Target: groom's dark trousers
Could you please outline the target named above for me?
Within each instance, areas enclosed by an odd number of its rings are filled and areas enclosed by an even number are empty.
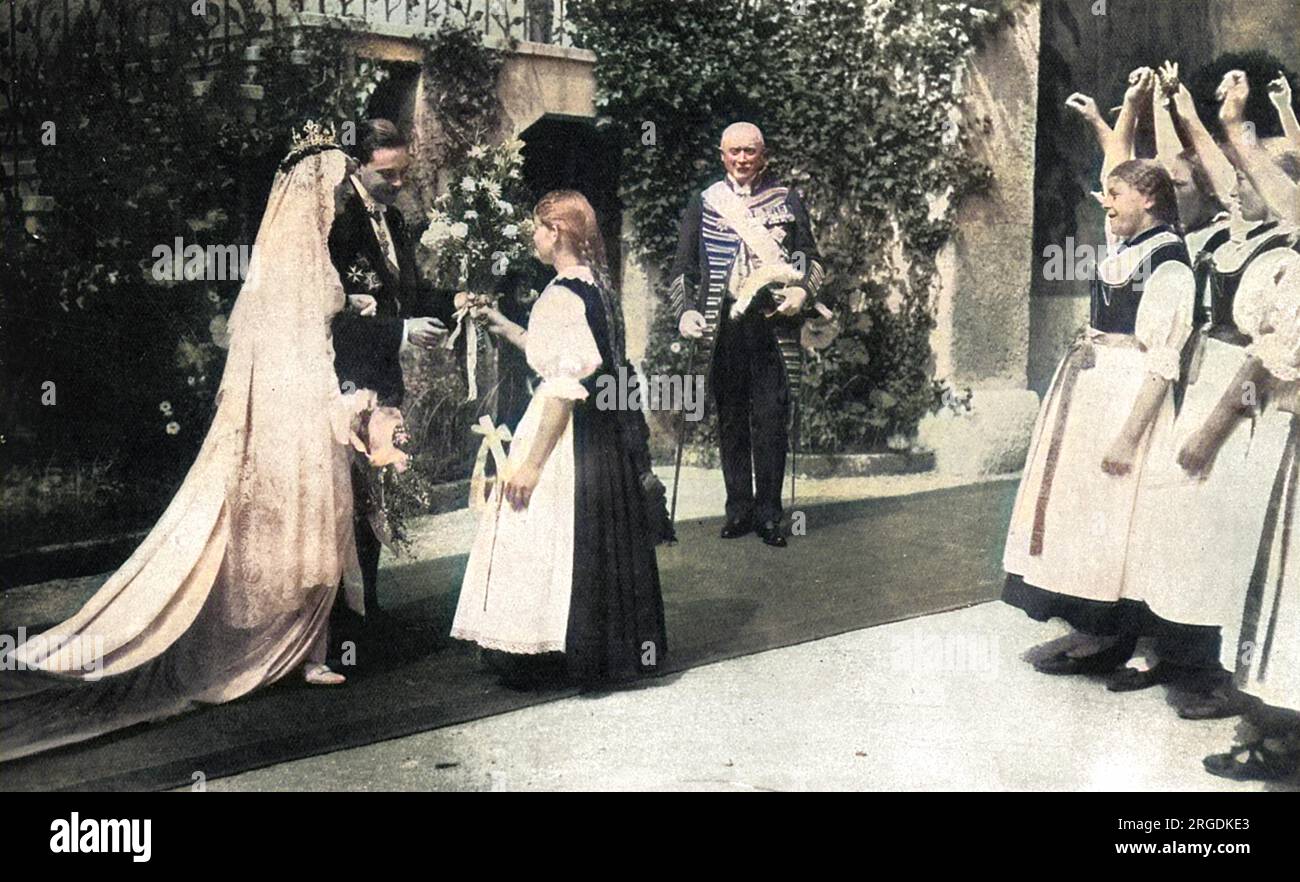
[[[372,218],[352,180],[346,178],[336,193],[336,217],[329,236],[329,252],[348,295],[366,294],[376,298],[376,315],[362,316],[355,310],[345,309],[332,319],[335,366],[342,390],[374,389],[382,406],[401,406],[404,390],[399,354],[404,335],[404,318],[425,316],[437,318],[450,328],[454,317],[454,292],[436,289],[426,284],[418,275],[414,247],[419,230],[408,230],[399,209],[390,206],[383,214],[398,257],[395,267],[377,237]],[[368,614],[379,609],[376,587],[381,543],[374,533],[366,514],[369,504],[358,470],[368,468],[362,461],[353,466],[356,542],[365,588],[365,607]]]

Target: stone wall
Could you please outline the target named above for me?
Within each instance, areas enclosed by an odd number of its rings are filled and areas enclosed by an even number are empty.
[[[958,208],[954,235],[940,252],[935,331],[932,335],[936,377],[973,393],[971,412],[960,416],[945,412],[922,422],[918,441],[936,452],[937,467],[946,472],[983,474],[1012,471],[1022,467],[1039,398],[1026,388],[1031,324],[1029,292],[1032,266],[1033,203],[1040,6],[1032,2],[1021,8],[1010,23],[987,41],[967,68],[967,101],[962,126],[973,138],[974,154],[994,171],[990,192],[966,198]]]

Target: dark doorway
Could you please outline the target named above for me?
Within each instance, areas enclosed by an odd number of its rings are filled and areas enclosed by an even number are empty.
[[[548,191],[559,189],[572,189],[582,193],[593,204],[606,250],[611,280],[616,287],[621,286],[621,241],[622,207],[618,197],[618,149],[595,126],[593,120],[559,116],[546,116],[525,130],[520,137],[525,142],[523,175],[525,184],[534,202]]]
[[[400,62],[382,62],[381,67],[388,71],[388,76],[376,88],[367,103],[365,117],[387,119],[393,122],[404,132],[411,132],[413,127],[416,92],[420,74],[420,66],[414,63]]]

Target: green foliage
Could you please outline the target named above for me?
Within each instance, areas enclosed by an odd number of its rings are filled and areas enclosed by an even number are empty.
[[[763,129],[776,176],[804,193],[830,277],[822,297],[837,313],[841,335],[807,370],[803,396],[805,445],[823,451],[879,448],[888,438],[913,434],[917,421],[936,404],[929,343],[934,257],[951,232],[953,208],[961,197],[988,184],[990,171],[971,160],[959,113],[965,64],[979,39],[1017,4],[1011,0],[964,3],[927,0],[766,2],[727,0],[577,0],[569,9],[584,44],[597,54],[598,110],[623,146],[622,198],[633,225],[636,246],[663,268],[670,262],[680,213],[691,193],[721,176],[716,140],[727,123],[747,119]],[[658,310],[646,371],[684,371],[687,347],[671,352],[676,330],[666,310]]]
[[[34,161],[38,193],[54,204],[30,232],[10,177],[0,181],[5,193],[0,303],[0,425],[6,469],[23,462],[46,473],[91,473],[84,463],[112,463],[92,471],[108,486],[147,484],[152,490],[131,497],[163,501],[188,468],[207,428],[224,363],[224,324],[240,288],[240,279],[193,281],[155,278],[156,249],[176,243],[251,247],[273,177],[294,129],[309,119],[343,122],[359,119],[375,86],[389,74],[383,65],[355,58],[352,30],[344,26],[291,27],[283,14],[278,27],[232,5],[230,40],[215,17],[223,7],[210,3],[210,20],[170,15],[161,3],[150,17],[135,0],[98,0],[72,5],[74,20],[60,21],[61,4],[16,0],[16,55],[11,75],[23,162]],[[499,55],[481,47],[481,36],[468,27],[446,27],[425,39],[437,76],[434,92],[459,126],[495,126],[495,79],[471,79],[499,67]],[[7,494],[0,520],[27,516],[8,505],[23,494]],[[56,404],[42,402],[42,383],[54,382]],[[53,123],[54,144],[40,143],[47,123]],[[0,30],[0,45],[9,45],[11,34]]]
[[[484,47],[481,30],[482,10],[468,14],[465,24],[459,28],[447,25],[420,40],[424,51],[425,104],[438,124],[436,165],[444,166],[460,161],[475,144],[480,143],[494,131],[499,121],[501,109],[495,86],[505,61],[505,52]],[[461,2],[453,2],[452,7],[466,13]]]

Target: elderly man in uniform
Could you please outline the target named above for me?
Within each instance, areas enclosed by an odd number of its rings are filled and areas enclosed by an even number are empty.
[[[787,451],[791,391],[800,369],[799,330],[804,312],[811,306],[825,275],[801,196],[769,175],[763,135],[756,126],[741,121],[726,128],[719,145],[726,176],[692,197],[682,219],[669,292],[681,335],[711,348],[710,387],[718,408],[720,450],[726,488],[726,521],[720,536],[729,540],[755,531],[766,544],[784,548],[781,497]]]

